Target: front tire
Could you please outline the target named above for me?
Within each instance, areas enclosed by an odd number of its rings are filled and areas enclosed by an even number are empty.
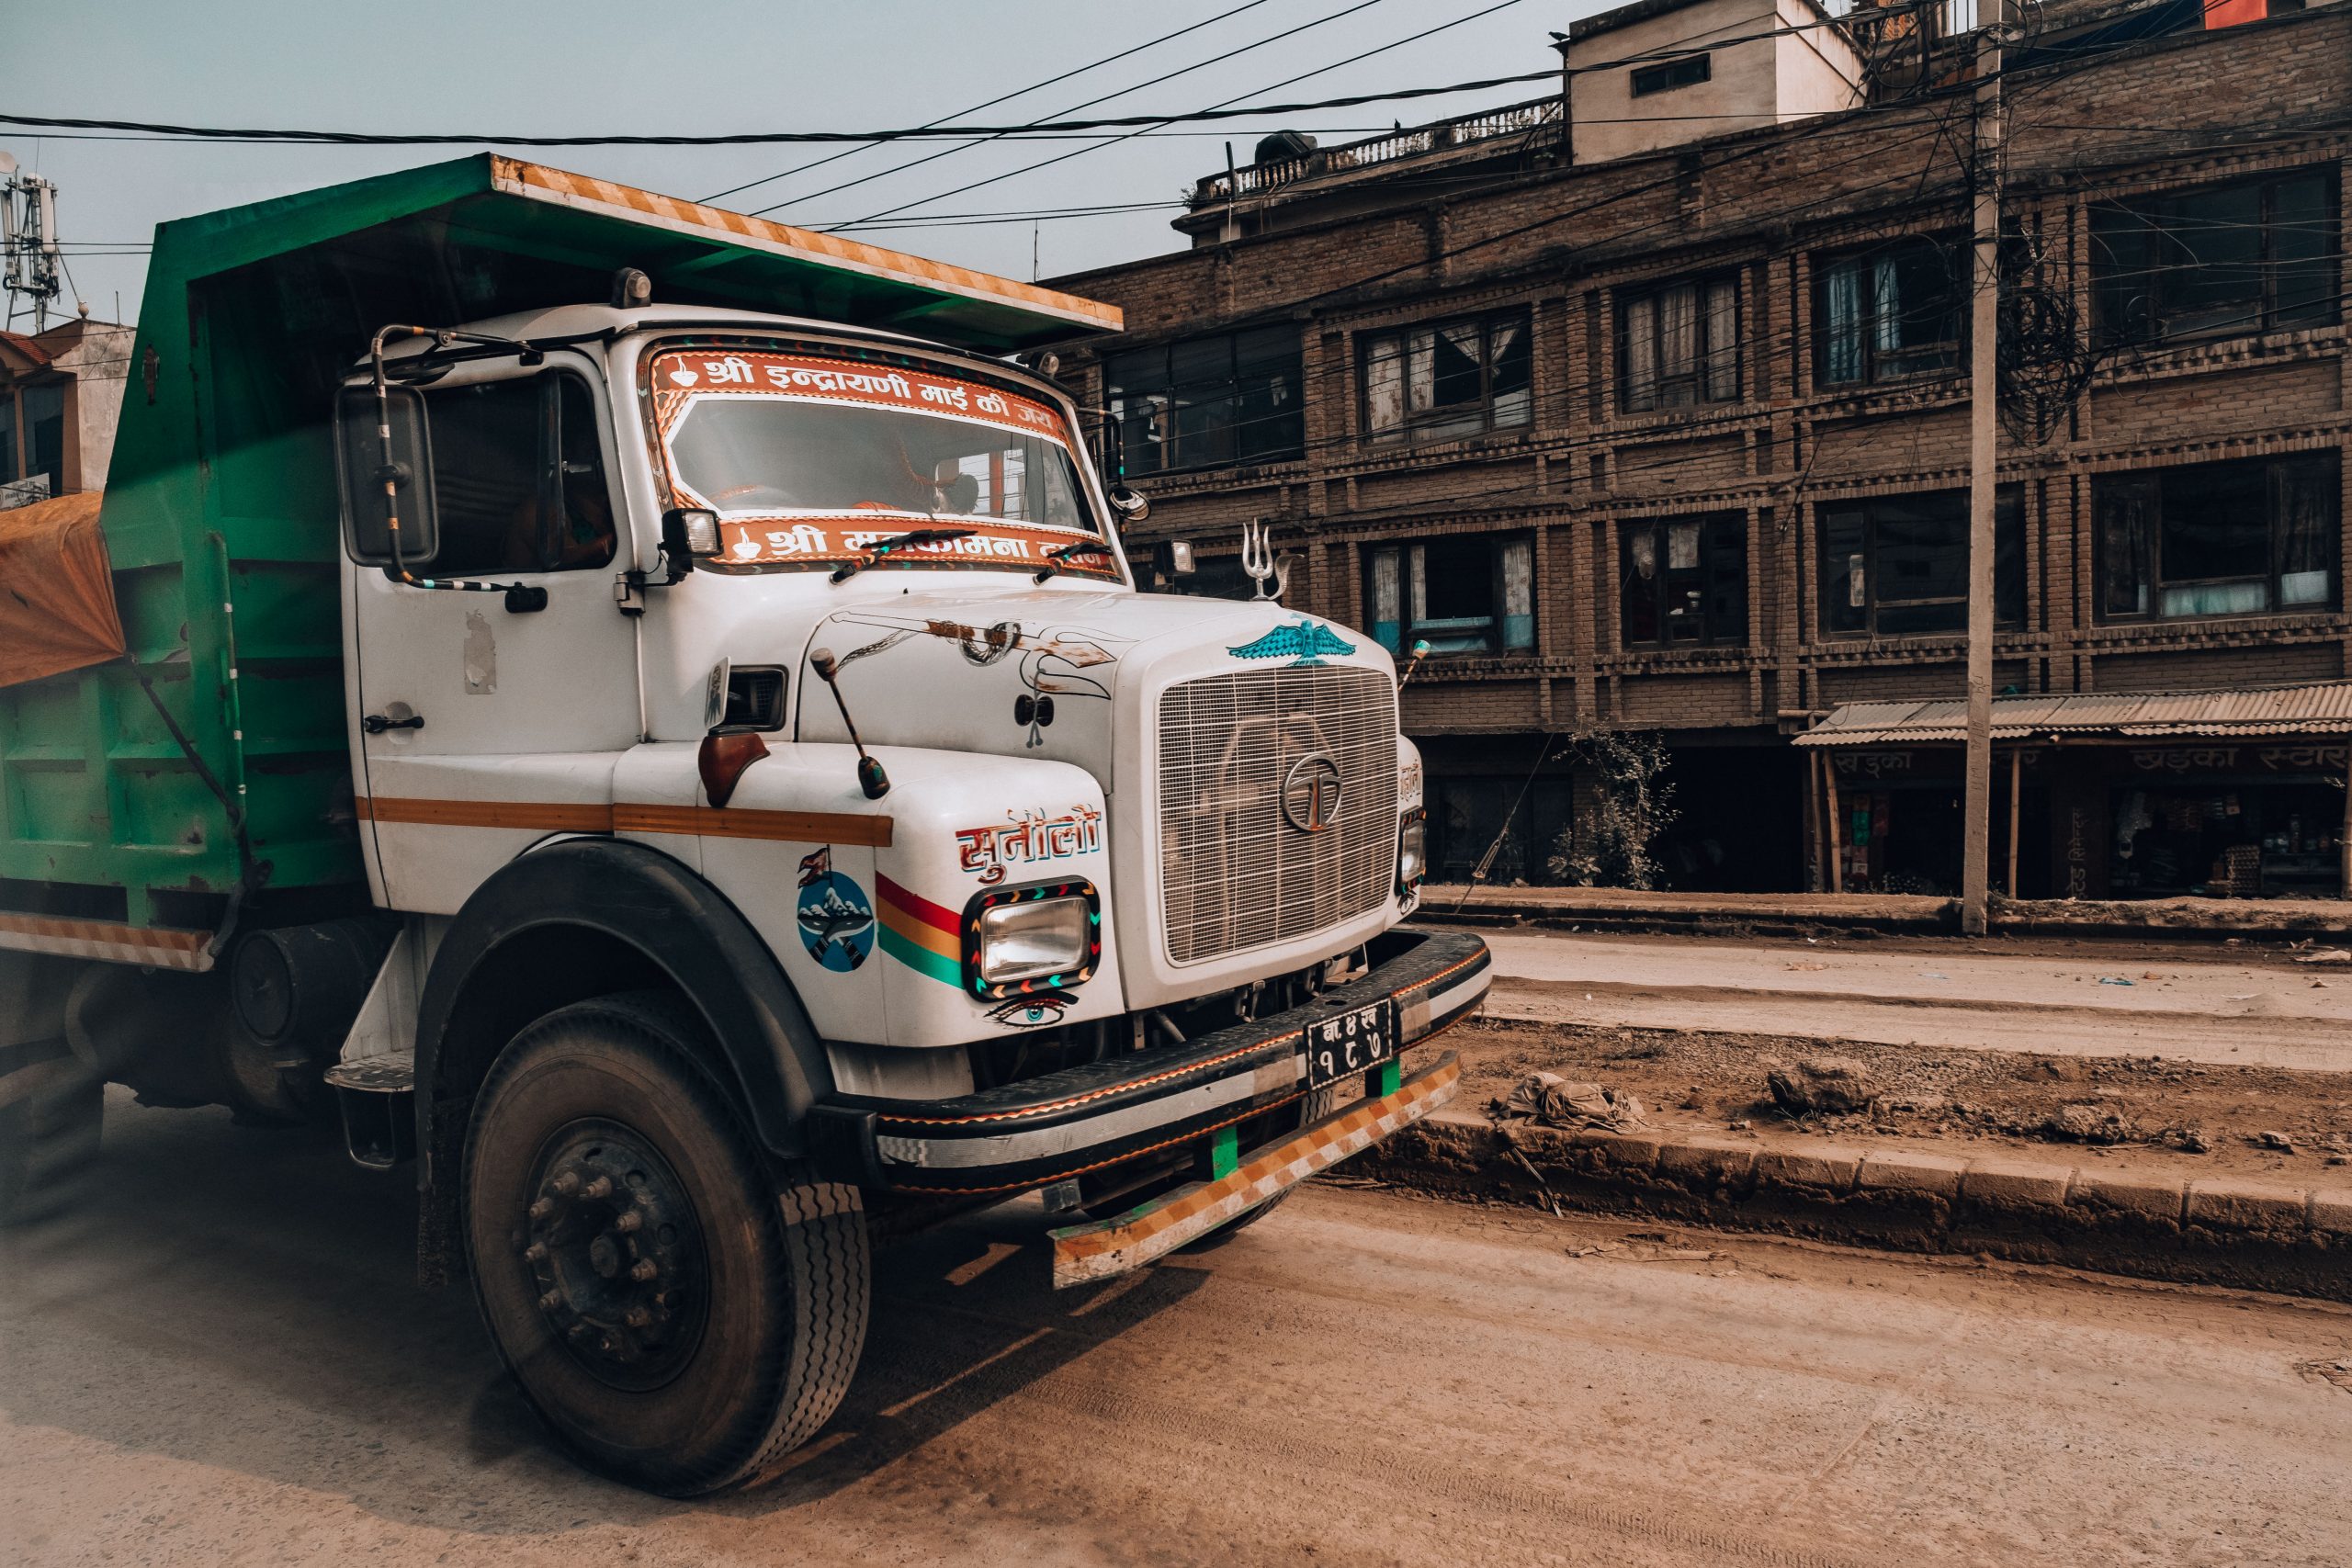
[[[498,1057],[478,1096],[465,1149],[461,1201],[474,1290],[492,1338],[528,1402],[584,1463],[618,1480],[667,1495],[689,1496],[756,1482],[818,1430],[840,1404],[861,1354],[868,1313],[868,1240],[858,1190],[769,1160],[721,1089],[698,1065],[708,1037],[694,1010],[666,993],[633,993],[575,1003],[526,1026]]]

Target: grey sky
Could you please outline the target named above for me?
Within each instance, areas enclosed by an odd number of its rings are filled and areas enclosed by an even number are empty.
[[[487,130],[520,134],[710,132],[917,125],[1229,10],[1241,0],[1123,6],[1073,0],[1001,0],[987,5],[859,0],[826,5],[728,0],[354,4],[274,0],[195,5],[160,0],[81,0],[73,9],[71,70],[20,72],[7,97],[17,113],[199,124],[380,130]],[[453,156],[474,148],[334,148],[38,138],[0,127],[0,146],[60,183],[60,224],[74,284],[96,315],[136,312],[144,255],[104,254],[118,244],[145,245],[156,221]],[[1171,200],[1196,176],[1221,167],[1227,135],[1241,160],[1273,122],[1245,118],[1200,135],[1149,135],[925,206],[907,217]],[[1521,0],[1431,37],[1281,89],[1271,102],[1538,71],[1556,63],[1546,33],[1603,6],[1595,0]],[[1496,0],[1377,0],[1364,10],[1088,110],[1105,115],[1193,108],[1237,97],[1494,5]],[[852,220],[1080,146],[1061,141],[983,146],[808,201],[791,199],[939,150],[934,141],[870,149],[722,203],[806,224]],[[1251,9],[1131,58],[985,111],[991,119],[1053,118],[1079,103],[1344,10],[1357,0],[1267,0]],[[526,155],[582,172],[695,198],[839,151],[830,146],[726,149],[565,149]],[[1046,276],[1176,248],[1167,209],[1037,225],[1039,268]],[[1022,277],[1031,276],[1033,225],[1016,222],[867,231],[875,242]],[[1332,140],[1541,95],[1538,85],[1294,119]]]

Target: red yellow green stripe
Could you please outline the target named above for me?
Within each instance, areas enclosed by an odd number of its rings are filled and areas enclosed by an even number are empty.
[[[962,962],[958,914],[921,897],[877,872],[876,877],[881,927],[878,941],[884,952],[922,975],[961,989]]]

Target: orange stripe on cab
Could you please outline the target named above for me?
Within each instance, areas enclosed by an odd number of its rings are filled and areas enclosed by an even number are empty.
[[[358,797],[354,804],[356,816],[378,823],[483,828],[554,832],[639,832],[887,848],[893,839],[893,819],[890,816],[635,804],[610,805],[429,799],[411,797]]]

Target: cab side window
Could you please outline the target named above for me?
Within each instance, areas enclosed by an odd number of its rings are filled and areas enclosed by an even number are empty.
[[[440,547],[430,565],[435,576],[454,577],[605,567],[615,556],[617,531],[597,438],[593,400],[584,382],[572,376],[552,372],[520,379],[425,390]]]

